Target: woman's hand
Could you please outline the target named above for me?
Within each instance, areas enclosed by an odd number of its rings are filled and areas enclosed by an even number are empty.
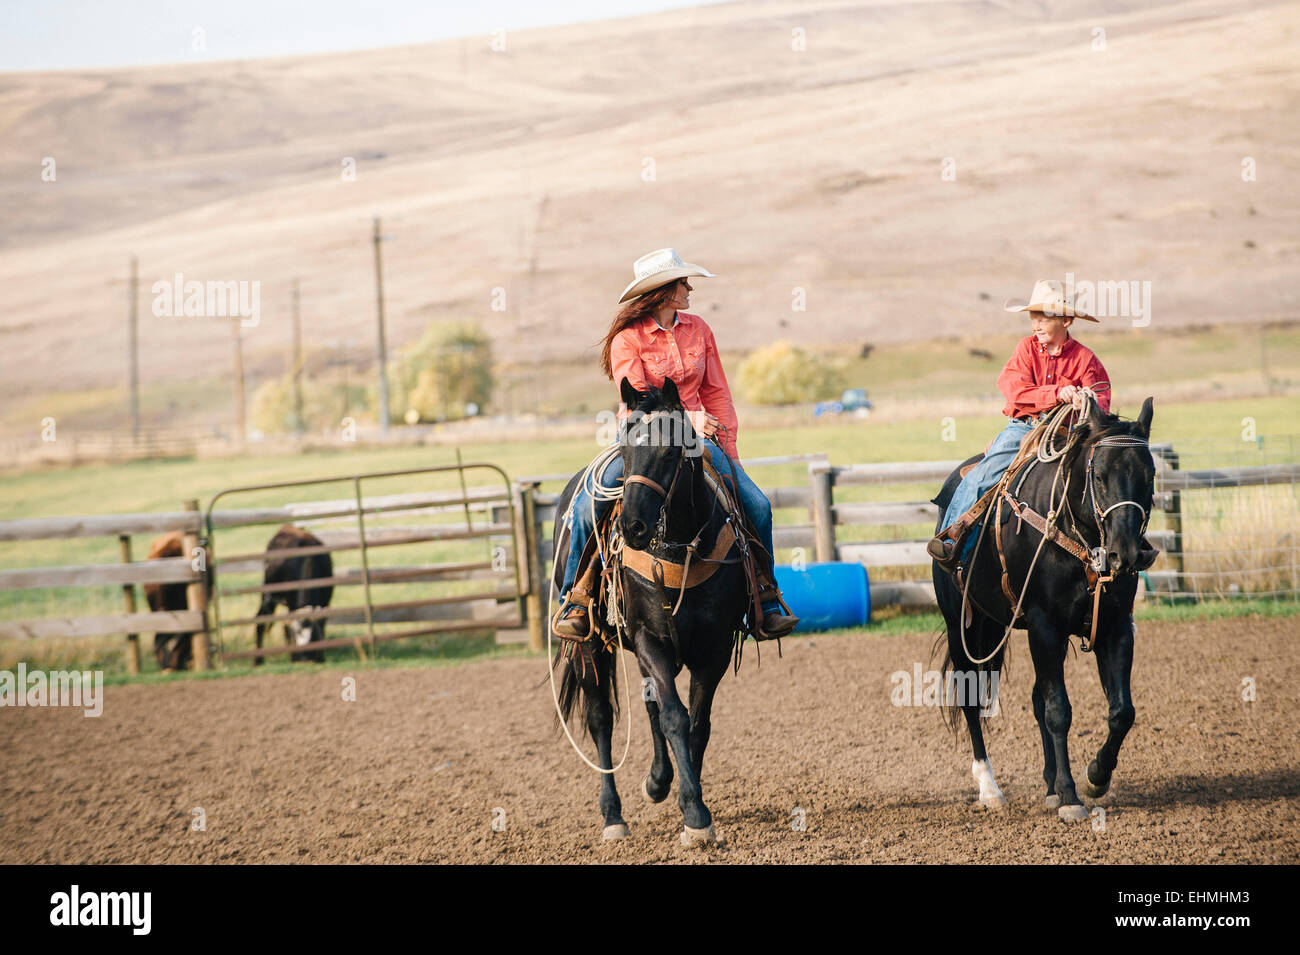
[[[705,411],[690,411],[688,414],[693,428],[700,435],[711,438],[718,432],[720,424],[716,418]]]

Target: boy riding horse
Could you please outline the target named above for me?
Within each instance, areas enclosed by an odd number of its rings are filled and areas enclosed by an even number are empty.
[[[1108,375],[1095,353],[1070,336],[1068,329],[1076,317],[1097,323],[1098,319],[1065,302],[1060,282],[1039,280],[1035,285],[1029,301],[1009,300],[1003,306],[1009,312],[1029,312],[1034,332],[1019,342],[997,381],[1007,401],[1002,412],[1010,421],[994,439],[982,459],[962,479],[946,510],[943,530],[927,544],[927,551],[943,569],[952,572],[975,540],[966,533],[978,521],[980,514],[973,511],[974,505],[998,482],[1018,453],[1022,441],[1047,412],[1063,401],[1071,401],[1075,410],[1082,410],[1089,396],[1107,413],[1110,406],[1110,385]]]

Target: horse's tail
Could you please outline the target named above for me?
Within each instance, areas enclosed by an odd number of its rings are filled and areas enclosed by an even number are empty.
[[[551,666],[559,675],[557,701],[562,719],[567,725],[580,699],[595,694],[608,700],[617,719],[619,712],[617,681],[617,669],[613,653],[594,641],[578,645],[575,650],[569,652],[563,644],[557,651]],[[589,733],[587,722],[582,720],[582,732]]]
[[[954,658],[950,636],[946,628],[938,633],[931,655],[932,661],[942,653],[940,671],[945,694],[949,686],[956,684],[949,675],[957,671],[958,661],[967,669],[962,672],[970,673],[973,669],[975,676],[973,681],[968,679],[964,686],[970,687],[973,683],[975,691],[980,694],[989,693],[990,697],[980,710],[980,718],[983,722],[996,713],[1000,703],[994,703],[1000,695],[1001,682],[1006,670],[1009,641],[1003,642],[994,655],[980,665],[969,662],[963,653],[960,661]],[[949,703],[945,695],[943,704],[940,708],[944,721],[956,738],[960,738],[962,732],[967,726],[960,706]],[[967,629],[966,634],[968,642],[973,636],[973,629]],[[976,628],[982,630],[981,624],[975,623]],[[996,625],[996,630],[1001,631],[1001,625]],[[981,696],[981,704],[986,702]],[[982,654],[988,651],[976,651]]]

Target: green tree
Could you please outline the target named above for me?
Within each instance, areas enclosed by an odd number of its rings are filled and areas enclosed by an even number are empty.
[[[494,385],[490,339],[476,322],[435,322],[430,324],[419,340],[403,349],[389,365],[390,417],[395,422],[406,420],[411,409],[424,421],[451,420],[466,417],[466,404],[473,403],[482,411],[489,403]]]

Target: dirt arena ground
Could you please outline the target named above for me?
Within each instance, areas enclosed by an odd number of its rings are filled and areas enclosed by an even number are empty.
[[[890,701],[890,674],[930,660],[932,635],[811,637],[786,642],[784,660],[766,652],[760,669],[750,651],[738,678],[729,674],[721,687],[705,769],[705,795],[724,843],[708,849],[680,847],[676,794],[658,806],[643,801],[638,786],[650,760],[645,710],[635,702],[631,756],[618,781],[633,839],[602,844],[596,779],[557,732],[541,660],[493,661],[451,668],[358,670],[355,702],[343,702],[338,670],[155,686],[109,687],[101,719],[53,708],[0,710],[0,862],[122,863],[399,862],[599,863],[604,862],[1015,862],[1294,863],[1300,860],[1300,727],[1292,714],[1300,672],[1295,652],[1300,621],[1292,618],[1142,625],[1133,680],[1138,720],[1121,755],[1101,832],[1087,823],[1066,826],[1042,806],[1041,749],[1029,704],[1032,670],[1022,634],[1016,635],[999,716],[990,721],[990,754],[1009,805],[994,815],[977,807],[967,742],[954,743],[932,708],[895,708]],[[1092,657],[1073,653],[1066,669],[1074,710],[1071,746],[1076,779],[1104,737],[1104,704]],[[1242,678],[1255,678],[1257,702],[1241,700]],[[191,830],[195,807],[205,810],[206,831]],[[805,831],[792,827],[796,806],[805,811]],[[496,809],[504,810],[504,832],[491,828]]]

